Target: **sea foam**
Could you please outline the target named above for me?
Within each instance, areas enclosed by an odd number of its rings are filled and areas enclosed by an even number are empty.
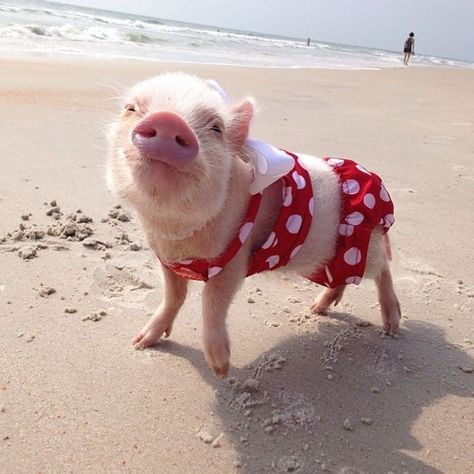
[[[127,58],[163,61],[212,63],[260,67],[352,69],[372,69],[400,67],[402,62],[401,53],[396,52],[314,41],[308,46],[305,39],[287,38],[183,23],[121,13],[98,10],[35,0],[12,0],[0,6],[0,55],[15,55],[54,55]],[[459,67],[473,69],[474,63],[417,55],[412,60],[412,65]]]

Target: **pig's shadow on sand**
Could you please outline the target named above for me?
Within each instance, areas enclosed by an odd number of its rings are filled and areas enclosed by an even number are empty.
[[[416,458],[416,453],[431,448],[423,445],[411,434],[414,425],[424,410],[448,395],[465,398],[472,397],[473,383],[472,375],[463,372],[458,366],[472,366],[473,361],[465,351],[446,342],[441,329],[431,324],[416,322],[406,323],[399,339],[381,338],[375,327],[354,327],[354,317],[343,313],[332,313],[338,325],[323,325],[316,330],[314,325],[304,334],[290,337],[247,367],[241,369],[233,368],[230,375],[238,384],[217,380],[209,370],[201,352],[173,341],[163,341],[156,349],[186,359],[195,366],[205,381],[216,388],[216,414],[222,419],[226,441],[230,441],[240,455],[241,472],[288,472],[309,473],[327,471],[343,473],[381,473],[385,472],[438,473],[442,471]],[[262,368],[257,392],[249,394],[235,389],[242,381],[254,376],[257,366]],[[338,352],[338,361],[326,363],[321,357],[329,354],[331,347]],[[279,369],[271,369],[271,360],[278,360],[278,355],[286,358]],[[333,342],[332,346],[324,345],[325,341]],[[262,403],[251,406],[253,401]]]

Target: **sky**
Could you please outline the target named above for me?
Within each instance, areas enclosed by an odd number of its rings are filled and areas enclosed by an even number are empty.
[[[412,30],[415,34],[416,53],[474,61],[474,43],[472,39],[474,27],[474,0],[166,0],[68,0],[60,2],[97,8],[220,27],[302,38],[310,37],[316,40],[401,51],[405,39]]]

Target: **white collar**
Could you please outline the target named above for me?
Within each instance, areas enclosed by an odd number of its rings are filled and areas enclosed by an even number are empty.
[[[247,137],[245,144],[251,151],[250,156],[252,166],[253,164],[254,175],[249,190],[252,195],[258,194],[285,175],[294,167],[294,159],[286,153],[265,142]],[[215,80],[209,80],[208,82],[219,94],[222,98],[224,102],[228,102],[229,98],[227,94]]]

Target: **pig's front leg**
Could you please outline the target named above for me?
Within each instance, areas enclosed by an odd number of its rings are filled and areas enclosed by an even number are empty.
[[[174,320],[185,299],[188,285],[188,280],[182,278],[177,275],[166,268],[162,267],[163,271],[164,285],[164,293],[162,303],[152,316],[148,322],[133,340],[136,349],[143,349],[155,345],[164,332],[165,337],[169,337]]]
[[[225,321],[228,309],[233,298],[236,292],[242,283],[245,276],[245,264],[246,260],[245,255],[237,255],[226,267],[222,273],[210,279],[206,284],[202,297],[203,333],[204,350],[206,359],[209,365],[217,376],[224,378],[228,375],[230,354],[229,341]]]

